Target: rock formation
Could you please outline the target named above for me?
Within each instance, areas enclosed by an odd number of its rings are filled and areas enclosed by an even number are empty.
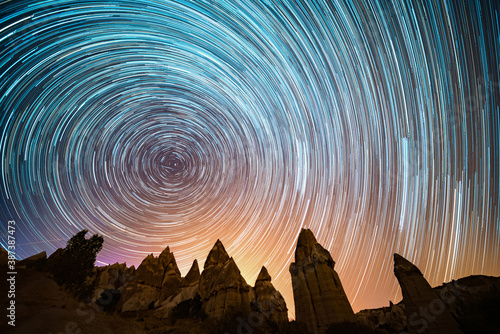
[[[398,254],[394,254],[394,273],[400,284],[403,296],[403,301],[408,323],[408,328],[410,333],[425,333],[429,334],[436,333],[445,333],[450,334],[459,333],[463,333],[458,324],[448,309],[446,305],[432,288],[417,267],[407,260]]]
[[[263,266],[256,280],[254,289],[255,293],[255,299],[254,303],[256,310],[269,320],[277,324],[287,322],[288,320],[286,304],[281,294],[276,290],[271,282],[271,277],[265,267]]]
[[[328,251],[318,244],[312,232],[308,229],[302,229],[298,239],[295,255],[295,263],[291,263],[290,270],[292,278],[292,285],[296,310],[296,321],[306,323],[309,332],[317,334],[322,333],[332,324],[344,322],[356,322],[354,314],[343,288],[338,275],[334,270],[334,262]]]
[[[297,322],[288,322],[285,303],[281,295],[271,284],[271,277],[263,266],[253,288],[246,283],[234,261],[218,240],[208,255],[201,275],[196,259],[185,277],[181,279],[174,257],[168,247],[157,257],[150,255],[144,259],[138,269],[117,263],[95,269],[97,287],[105,292],[92,306],[74,298],[46,269],[50,266],[62,267],[63,249],[56,250],[47,260],[47,266],[26,266],[18,261],[16,281],[16,333],[60,332],[73,323],[78,325],[73,332],[106,333],[220,333],[324,333],[327,327],[336,333],[371,332],[391,334],[404,333],[496,333],[500,327],[500,277],[472,276],[459,279],[432,289],[416,267],[396,253],[394,271],[402,289],[404,299],[400,303],[377,309],[363,310],[354,316],[339,279],[334,270],[334,263],[328,251],[318,244],[310,230],[302,230],[298,240],[294,263],[291,268]],[[5,263],[9,255],[5,249],[0,248],[0,263]],[[9,280],[2,280],[0,288],[6,292],[9,288]],[[4,322],[0,327],[0,333],[13,330]],[[122,311],[136,310],[141,312],[122,313]],[[44,259],[43,253],[34,257]],[[116,311],[112,316],[107,311]]]
[[[500,302],[500,277],[493,277],[478,275],[476,276],[471,276],[452,281],[433,288],[434,291],[446,306],[457,321],[464,333],[495,333],[500,327]],[[381,329],[391,333],[396,333],[407,332],[407,321],[405,311],[405,305],[401,302],[387,307],[376,309],[370,309],[361,311],[356,314],[359,323],[373,329]]]
[[[122,311],[131,311],[148,309],[153,307],[156,301],[162,301],[171,295],[178,287],[181,281],[181,275],[176,263],[173,253],[171,253],[168,246],[158,257],[154,257],[152,253],[144,259],[135,272],[135,276],[133,282],[126,285],[122,291],[122,299],[120,302]]]
[[[198,263],[196,259],[195,259],[190,269],[187,274],[182,280],[180,286],[181,287],[185,287],[194,285],[199,283],[200,275],[200,273]]]
[[[175,292],[169,297],[161,303],[161,308],[156,312],[162,317],[169,317],[171,309],[181,302],[194,298],[199,292],[199,287],[200,273],[197,260],[194,260],[191,268],[187,274],[182,280],[179,286]]]
[[[169,247],[165,247],[167,248],[160,254],[158,258],[154,257],[153,254],[148,255],[137,269],[135,277],[135,282],[138,283],[155,286],[161,290],[161,294],[160,299],[163,299],[172,294],[178,286],[181,280],[181,275],[176,263],[173,253],[171,253]]]
[[[371,309],[363,310],[357,313],[356,316],[358,323],[374,331],[377,330],[383,330],[389,333],[400,333],[405,332],[407,325],[404,303],[394,305],[391,301],[390,306],[376,309]]]
[[[42,252],[31,256],[20,261],[15,265],[18,266],[29,266],[40,260],[48,259],[45,251],[42,251]]]
[[[204,311],[209,318],[222,318],[237,313],[243,314],[250,312],[250,303],[253,299],[253,289],[246,283],[233,259],[229,257],[221,242],[218,240],[210,252],[205,263],[203,271],[200,278],[199,289]]]
[[[125,285],[133,280],[134,276],[135,268],[134,266],[127,268],[126,263],[114,263],[116,264],[96,268],[96,288],[94,294],[94,300],[97,300],[105,290],[113,290],[122,288]]]
[[[459,324],[462,330],[466,333],[496,333],[500,327],[500,289],[500,277],[493,277],[479,275],[461,278],[434,288],[434,290],[445,304]]]

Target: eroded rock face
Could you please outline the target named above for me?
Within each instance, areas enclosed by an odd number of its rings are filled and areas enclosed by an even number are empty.
[[[127,268],[126,263],[117,263],[110,265],[96,268],[96,281],[97,281],[93,299],[96,300],[101,297],[101,293],[107,290],[113,290],[122,288],[126,284],[132,281],[134,277],[133,275],[135,268],[132,266],[131,268]]]
[[[182,279],[178,268],[174,259],[174,263],[169,263],[167,267],[162,281],[160,297],[160,301],[164,300],[173,294],[179,286]]]
[[[253,289],[246,283],[233,259],[229,257],[221,242],[218,240],[210,252],[204,266],[204,269],[201,275],[199,285],[199,290],[203,305],[203,309],[207,316],[213,318],[221,318],[236,313],[250,313],[250,304],[253,294]]]
[[[432,334],[445,333],[453,334],[458,333],[463,333],[458,324],[448,309],[446,305],[432,288],[417,267],[407,260],[398,254],[394,254],[394,273],[400,284],[403,296],[403,301],[408,323],[408,329],[411,334],[422,333]]]
[[[200,273],[198,264],[196,259],[194,261],[191,268],[187,274],[182,280],[179,286],[175,292],[169,297],[161,303],[161,306],[156,313],[161,317],[166,318],[170,315],[171,310],[178,304],[189,299],[193,298],[199,294],[199,287]]]
[[[317,334],[322,333],[332,324],[343,322],[356,322],[352,308],[344,291],[338,275],[334,270],[334,262],[329,252],[320,245],[316,240],[312,232],[308,229],[302,229],[298,239],[295,255],[295,263],[291,264],[290,268],[296,313],[296,321],[306,323],[309,332]]]
[[[173,253],[171,253],[168,246],[158,257],[154,257],[153,254],[148,255],[142,262],[137,269],[135,275],[135,282],[138,283],[146,284],[160,288],[166,287],[167,289],[171,289],[171,285],[167,284],[172,280],[177,281],[177,286],[181,280],[181,275],[176,263]]]
[[[407,324],[404,304],[397,304],[395,305],[391,302],[389,307],[385,307],[376,309],[371,309],[363,310],[357,313],[356,316],[358,323],[367,327],[373,330],[381,329],[386,331],[389,333],[401,333],[406,331]]]
[[[153,308],[155,301],[159,298],[160,289],[156,287],[144,284],[136,283],[131,283],[124,286],[123,289],[120,289],[121,293],[121,299],[119,304],[121,304],[121,312],[144,310]]]
[[[132,280],[133,276],[133,272],[131,273],[129,268],[127,268],[126,263],[117,263],[110,265],[102,267],[97,267],[96,270],[97,287],[107,289],[117,289]]]
[[[256,280],[254,289],[255,295],[255,299],[254,304],[256,308],[256,311],[260,313],[269,320],[278,324],[288,321],[286,304],[281,294],[276,290],[271,282],[271,277],[265,267],[263,266]]]
[[[143,310],[154,307],[155,302],[161,302],[173,294],[179,286],[181,279],[181,275],[176,263],[173,252],[172,254],[168,246],[158,257],[154,257],[152,253],[144,259],[135,272],[133,282],[125,286],[122,290],[121,311],[128,311]]]

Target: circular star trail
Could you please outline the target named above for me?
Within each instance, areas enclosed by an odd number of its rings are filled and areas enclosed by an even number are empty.
[[[500,137],[500,42],[499,7],[492,1],[336,1],[18,1],[0,3],[0,83],[1,219],[4,233],[7,220],[16,219],[18,252],[22,257],[44,250],[52,252],[82,228],[103,235],[106,241],[98,263],[125,262],[136,265],[148,254],[170,246],[184,275],[195,257],[203,263],[213,243],[220,238],[251,285],[263,264],[269,269],[276,287],[284,294],[293,318],[294,310],[288,265],[292,262],[298,232],[303,226],[312,229],[321,244],[330,250],[354,310],[382,306],[401,297],[392,270],[392,252],[398,252],[417,264],[432,285],[474,273],[500,275],[499,147]]]

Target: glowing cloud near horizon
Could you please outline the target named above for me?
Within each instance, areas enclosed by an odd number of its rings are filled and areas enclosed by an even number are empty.
[[[0,4],[0,82],[1,220],[16,219],[20,255],[26,256],[44,250],[50,252],[64,245],[68,238],[83,228],[105,236],[105,246],[98,259],[104,263],[119,261],[137,265],[147,254],[170,246],[184,275],[195,257],[203,263],[213,243],[220,238],[250,284],[265,263],[293,313],[289,267],[300,227],[311,228],[322,245],[330,250],[354,310],[385,305],[399,292],[392,270],[392,252],[398,252],[417,264],[432,284],[475,273],[500,275],[500,178],[499,174],[500,110],[500,43],[499,6],[486,1],[364,2],[291,1],[8,1]]]

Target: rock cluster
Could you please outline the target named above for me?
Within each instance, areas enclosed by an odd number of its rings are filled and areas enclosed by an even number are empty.
[[[96,282],[96,287],[93,300],[96,300],[100,298],[102,293],[107,290],[117,290],[122,289],[125,285],[133,280],[135,271],[135,266],[127,267],[125,263],[116,263],[111,265],[96,268],[96,274],[95,278]]]
[[[181,275],[176,263],[173,253],[171,253],[168,246],[158,257],[154,257],[152,253],[144,259],[135,272],[133,281],[125,286],[122,291],[122,297],[120,303],[121,311],[133,311],[142,310],[154,307],[155,303],[160,302],[164,300],[175,292],[181,281]]]
[[[262,267],[253,287],[247,284],[233,258],[229,256],[221,242],[217,241],[209,253],[201,273],[196,259],[186,276],[182,278],[173,254],[168,247],[156,258],[152,253],[146,257],[137,269],[118,263],[95,269],[95,283],[97,288],[94,295],[94,302],[103,311],[138,311],[143,321],[145,313],[153,317],[153,327],[163,326],[162,332],[176,332],[174,324],[178,321],[178,328],[199,324],[196,333],[205,333],[207,324],[218,326],[228,322],[239,327],[238,332],[251,332],[259,326],[258,332],[276,332],[277,328],[295,332],[320,334],[337,330],[342,332],[371,330],[382,333],[477,333],[496,333],[500,327],[500,277],[470,276],[432,289],[417,267],[398,254],[394,254],[394,273],[401,286],[403,300],[399,303],[378,309],[364,310],[354,315],[337,273],[333,270],[335,264],[329,252],[319,244],[310,230],[303,229],[298,238],[294,262],[290,267],[297,320],[291,328],[287,318],[287,308],[283,297],[274,287],[267,269]],[[27,274],[35,275],[39,264],[47,264],[40,267],[43,271],[59,265],[64,249],[59,249],[49,257],[43,252],[18,262],[17,266]],[[8,252],[0,247],[0,265],[7,262]],[[48,274],[44,273],[36,276],[56,286]],[[61,303],[60,308],[64,309],[66,304]],[[155,309],[150,312],[142,312],[148,309]],[[207,323],[201,319],[209,318]]]
[[[210,319],[220,319],[248,314],[253,310],[260,313],[271,322],[278,323],[288,321],[286,304],[282,296],[274,287],[271,282],[271,278],[266,269],[262,268],[254,288],[247,284],[235,262],[227,253],[221,242],[217,241],[209,253],[201,274],[196,259],[186,276],[182,279],[173,255],[167,247],[157,259],[152,254],[145,258],[137,270],[126,269],[125,265],[117,264],[100,269],[98,282],[99,294],[105,289],[121,289],[121,298],[117,307],[122,311],[134,311],[155,308],[155,315],[159,318],[169,318],[175,306],[182,302],[190,300],[199,296],[204,314]],[[121,285],[113,284],[117,277],[126,284]]]
[[[199,281],[199,290],[203,305],[203,310],[208,317],[213,318],[222,318],[229,315],[239,313],[245,314],[250,312],[250,303],[254,298],[253,291],[242,276],[233,258],[230,258],[221,242],[218,239],[209,254],[205,263],[204,268]]]
[[[199,287],[200,273],[198,263],[195,259],[191,268],[187,274],[182,280],[179,286],[175,292],[169,297],[161,303],[161,306],[156,313],[163,318],[168,318],[170,315],[170,311],[177,305],[182,302],[193,298],[199,294]]]
[[[356,322],[353,310],[345,293],[338,275],[334,269],[334,262],[329,252],[320,245],[316,240],[312,232],[308,229],[302,229],[298,239],[295,255],[295,262],[291,264],[290,269],[296,313],[296,321],[306,323],[309,332],[317,334],[322,333],[332,324],[347,322]]]

